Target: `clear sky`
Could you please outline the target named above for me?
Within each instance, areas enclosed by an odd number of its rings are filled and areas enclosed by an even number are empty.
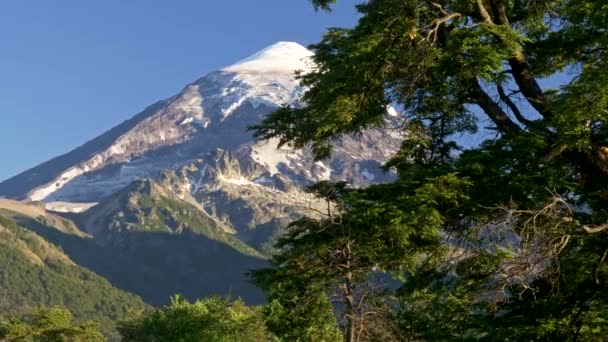
[[[308,0],[11,0],[0,2],[0,181],[76,147],[136,114],[148,105],[174,94],[187,84],[208,72],[237,61],[277,41],[294,41],[306,45],[316,42],[329,26],[352,26],[356,23],[355,0],[341,0],[333,13],[314,12]]]

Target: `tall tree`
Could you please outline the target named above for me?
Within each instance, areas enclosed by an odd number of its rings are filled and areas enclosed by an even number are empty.
[[[608,240],[608,110],[608,4],[600,0],[369,0],[356,7],[362,16],[354,29],[331,28],[319,43],[312,46],[316,70],[300,78],[306,88],[303,108],[283,107],[254,128],[259,139],[278,137],[281,144],[312,148],[318,159],[331,154],[331,142],[338,137],[384,124],[388,106],[395,107],[405,119],[405,138],[401,149],[387,166],[399,172],[398,193],[422,193],[440,177],[452,176],[468,184],[467,200],[445,209],[436,207],[441,224],[433,228],[443,232],[456,258],[438,268],[445,274],[430,278],[444,282],[447,274],[457,274],[450,290],[486,306],[470,305],[472,316],[495,328],[483,332],[479,326],[459,329],[461,338],[476,336],[512,336],[516,330],[521,338],[593,340],[605,332]],[[398,205],[398,195],[370,200],[375,206]],[[312,0],[317,9],[330,10],[334,0]],[[474,286],[464,281],[477,272],[486,278]],[[357,216],[369,209],[349,206],[349,215]],[[558,80],[565,80],[564,85],[551,87]],[[423,206],[411,208],[415,213],[424,210]],[[417,229],[429,228],[422,221]]]
[[[467,183],[449,174],[434,179],[412,192],[400,184],[371,187],[363,191],[349,189],[345,182],[334,183],[323,181],[307,189],[328,203],[327,210],[322,218],[305,217],[288,226],[285,234],[276,245],[280,252],[272,258],[272,268],[253,272],[254,281],[268,292],[270,300],[277,300],[279,304],[288,305],[288,299],[297,301],[290,313],[294,316],[301,316],[294,311],[320,295],[331,299],[336,308],[337,318],[346,341],[363,341],[386,340],[395,338],[391,325],[377,327],[382,322],[390,321],[391,309],[389,279],[378,279],[377,274],[390,274],[397,278],[402,278],[405,271],[413,271],[418,258],[424,253],[433,253],[440,245],[439,229],[443,223],[443,217],[438,207],[445,211],[458,205]]]

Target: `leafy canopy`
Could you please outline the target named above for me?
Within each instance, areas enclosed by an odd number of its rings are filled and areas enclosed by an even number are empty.
[[[411,271],[401,293],[401,326],[413,338],[485,339],[600,340],[606,328],[608,199],[608,4],[600,0],[367,0],[356,7],[362,16],[354,29],[331,28],[319,43],[312,45],[316,70],[299,77],[306,90],[303,108],[283,107],[253,128],[258,139],[279,138],[280,142],[299,148],[310,146],[319,160],[331,154],[332,140],[386,124],[388,106],[393,106],[404,118],[402,148],[386,166],[398,172],[399,180],[394,184],[356,191],[363,204],[346,202],[343,231],[366,227],[358,238],[365,260],[376,261],[380,270],[390,271],[398,264]],[[344,235],[333,233],[326,221],[304,219],[292,225],[284,253],[273,262],[278,274],[304,256],[310,268],[303,275],[327,287],[340,272],[319,271],[327,259],[322,248],[339,247]],[[401,256],[399,242],[411,247],[410,254],[426,251],[418,236],[440,236],[452,252],[431,266],[420,262],[402,264]],[[448,311],[437,309],[449,301],[469,312],[462,320],[450,320]],[[433,329],[412,317],[412,312],[424,313],[437,322]],[[382,255],[397,241],[394,264],[384,265]],[[335,1],[313,0],[314,7],[328,11]],[[446,179],[466,187],[436,188],[437,181]],[[445,190],[451,202],[437,195]],[[422,203],[413,194],[431,199]],[[391,207],[399,211],[390,220]],[[436,337],[438,326],[444,335]]]
[[[4,341],[25,342],[93,342],[106,341],[104,336],[100,331],[99,323],[88,321],[81,324],[76,324],[72,322],[72,315],[69,310],[58,307],[46,309],[36,309],[23,316],[12,316],[5,320],[0,320],[0,340]]]
[[[125,341],[181,341],[186,342],[190,341],[229,342],[252,341],[272,341],[272,336],[267,331],[261,318],[260,309],[249,307],[239,300],[233,301],[227,298],[210,297],[190,303],[178,295],[171,298],[171,305],[155,310],[150,314],[137,313],[130,319],[119,323],[118,329]]]

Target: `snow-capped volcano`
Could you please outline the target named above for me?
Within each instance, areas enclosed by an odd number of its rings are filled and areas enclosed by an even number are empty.
[[[295,70],[301,70],[306,71],[312,69],[311,58],[313,53],[298,43],[290,42],[278,42],[232,65],[222,69],[224,71],[238,73],[267,73],[265,74],[278,73],[282,74],[291,73]]]
[[[188,85],[177,95],[152,105],[139,114],[74,150],[22,173],[0,184],[0,196],[46,202],[98,202],[142,178],[156,177],[163,170],[177,170],[190,165],[198,165],[196,172],[203,174],[205,170],[220,169],[218,155],[237,161],[232,169],[214,173],[224,178],[199,177],[191,182],[205,182],[214,186],[186,185],[197,199],[213,199],[210,193],[229,188],[230,196],[222,196],[222,203],[239,200],[239,193],[233,189],[235,185],[251,188],[253,193],[262,187],[287,193],[297,186],[324,179],[346,179],[357,185],[388,178],[378,167],[399,149],[400,139],[394,134],[386,134],[385,129],[373,129],[355,137],[346,137],[336,143],[334,155],[331,159],[316,163],[307,150],[276,149],[276,141],[255,142],[247,127],[255,124],[281,105],[298,105],[303,91],[295,76],[297,71],[306,72],[312,70],[311,52],[297,43],[278,42],[232,65],[210,73]],[[231,178],[226,176],[237,171],[239,176]],[[254,201],[256,196],[250,193],[248,199]],[[265,195],[259,200],[272,200]],[[199,193],[206,188],[207,194]]]

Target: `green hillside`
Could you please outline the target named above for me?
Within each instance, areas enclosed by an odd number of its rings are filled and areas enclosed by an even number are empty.
[[[101,322],[106,333],[112,336],[116,334],[113,321],[123,318],[130,308],[139,309],[147,307],[138,297],[113,287],[106,279],[76,264],[61,249],[35,233],[17,225],[14,221],[0,214],[0,314],[5,315],[20,313],[34,307],[61,305],[71,309],[77,321],[94,320]]]
[[[179,293],[192,300],[213,295],[229,295],[242,298],[250,303],[261,303],[265,300],[262,292],[249,282],[246,274],[252,269],[263,267],[268,263],[259,252],[231,235],[223,225],[210,217],[189,198],[180,198],[165,184],[160,184],[151,180],[140,180],[82,214],[73,217],[81,228],[92,235],[94,239],[84,239],[53,232],[51,239],[61,245],[76,262],[92,269],[105,277],[118,287],[136,293],[149,303],[156,305],[167,304],[170,296]],[[33,229],[44,230],[38,223],[32,221],[24,223]]]

